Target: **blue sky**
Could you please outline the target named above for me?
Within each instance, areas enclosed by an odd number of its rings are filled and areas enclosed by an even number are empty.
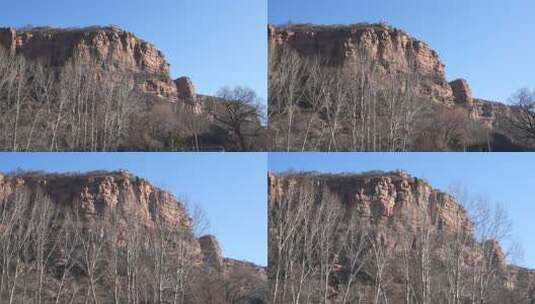
[[[535,269],[535,223],[532,218],[535,213],[535,171],[533,167],[535,163],[535,154],[528,153],[522,154],[499,153],[495,154],[465,153],[407,153],[403,154],[391,153],[337,153],[333,154],[313,153],[285,154],[281,153],[269,153],[269,169],[275,172],[285,171],[289,169],[308,171],[330,172],[334,173],[345,172],[361,172],[373,170],[380,170],[389,171],[402,169],[414,176],[425,179],[437,189],[447,190],[452,186],[461,185],[467,189],[471,195],[482,196],[502,205],[507,211],[513,223],[513,237],[523,248],[524,258],[519,261],[521,265]]]
[[[253,262],[260,265],[267,265],[267,181],[266,177],[267,167],[267,155],[263,153],[136,153],[0,153],[0,172],[6,172],[19,168],[30,170],[44,170],[54,172],[61,172],[126,169],[135,174],[145,178],[153,184],[168,190],[178,198],[185,198],[191,203],[200,205],[205,212],[210,224],[208,233],[216,235],[223,249],[225,256]]]
[[[416,0],[269,0],[269,23],[282,24],[290,21],[294,23],[344,24],[364,21],[375,22],[382,20],[406,31],[417,38],[426,42],[437,51],[446,67],[447,78],[451,80],[462,77],[468,80],[476,97],[504,102],[518,89],[522,87],[535,88],[535,60],[531,57],[535,52],[535,18],[535,1],[529,0],[456,0],[440,1]]]
[[[116,24],[152,43],[163,52],[170,63],[173,78],[184,76],[191,76],[199,93],[213,94],[221,87],[227,85],[243,85],[253,88],[265,100],[267,95],[267,41],[266,37],[267,5],[266,0],[96,0],[89,1],[85,0],[10,0],[3,3],[0,12],[0,26],[48,25],[61,27]]]

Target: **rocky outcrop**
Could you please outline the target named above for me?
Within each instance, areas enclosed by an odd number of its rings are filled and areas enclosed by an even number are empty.
[[[491,101],[480,99],[474,99],[474,103],[471,109],[472,116],[479,121],[490,127],[493,127],[498,125],[504,121],[509,119],[515,111],[515,107],[508,106],[500,102]]]
[[[464,79],[458,79],[450,83],[455,99],[455,105],[459,106],[468,111],[469,117],[479,122],[483,125],[491,129],[500,125],[500,120],[506,119],[512,115],[514,108],[511,107],[499,102],[487,101],[488,100],[477,99],[472,96],[472,92],[468,82]]]
[[[17,39],[16,30],[12,28],[0,28],[0,46],[4,47],[9,53],[14,53],[16,48],[16,41]]]
[[[182,101],[191,109],[192,109],[193,113],[200,114],[203,112],[203,102],[201,97],[197,96],[196,92],[195,87],[192,81],[189,77],[180,77],[174,81],[176,85],[178,93],[178,98]]]
[[[195,87],[192,81],[189,77],[181,77],[177,79],[176,78],[175,82],[177,89],[179,98],[190,101],[195,101],[197,95],[196,94]]]
[[[13,53],[22,55],[31,60],[39,61],[48,66],[57,67],[62,67],[75,57],[90,62],[94,62],[105,71],[113,73],[126,73],[135,77],[136,81],[136,88],[141,92],[162,98],[173,102],[177,100],[177,91],[176,86],[169,76],[169,66],[162,53],[149,43],[138,38],[133,34],[115,27],[90,27],[78,29],[34,28],[18,31],[13,28],[0,28],[0,45]]]
[[[506,256],[503,250],[498,241],[494,240],[490,240],[486,242],[485,243],[483,247],[486,250],[485,255],[491,257],[489,260],[491,264],[501,271],[505,271],[505,270],[507,266]]]
[[[472,106],[473,104],[473,100],[472,93],[467,81],[464,79],[458,79],[450,83],[450,85],[452,89],[456,104],[461,105]]]
[[[205,263],[206,263],[219,270],[223,269],[224,264],[224,259],[222,251],[217,240],[213,235],[207,235],[202,237],[198,240],[200,245],[201,251],[203,255]]]
[[[367,62],[373,62],[377,64],[378,74],[384,78],[390,75],[409,74],[416,73],[421,80],[417,90],[420,94],[429,97],[446,104],[451,104],[454,98],[451,87],[445,79],[445,67],[440,60],[437,53],[422,41],[417,40],[400,30],[384,25],[355,24],[346,26],[328,26],[298,25],[281,28],[269,26],[268,31],[270,46],[275,47],[287,45],[301,54],[308,56],[320,56],[327,59],[331,64],[352,69],[361,61],[363,56]]]
[[[276,175],[271,172],[268,172],[268,179],[267,177],[268,185],[268,195],[271,197],[280,197],[282,191],[281,186],[279,182],[281,179]]]

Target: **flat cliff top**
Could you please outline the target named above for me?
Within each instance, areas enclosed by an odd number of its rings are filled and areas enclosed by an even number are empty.
[[[313,32],[320,33],[318,32],[345,33],[358,33],[373,30],[371,31],[387,32],[393,34],[401,34],[411,38],[415,42],[426,44],[424,42],[413,37],[403,30],[395,27],[383,22],[376,23],[358,22],[360,23],[346,24],[323,24],[305,23],[281,25],[268,25],[271,33],[274,29],[277,33],[283,31],[296,33]]]
[[[121,63],[122,70],[133,70],[151,73],[167,74],[169,70],[169,65],[165,60],[163,53],[157,49],[151,44],[141,39],[134,34],[126,31],[116,26],[91,26],[78,28],[35,27],[15,28],[0,28],[0,45],[12,52],[23,55],[29,59],[39,59],[52,66],[63,66],[66,61],[79,52],[87,57],[92,57],[100,61],[107,61]]]
[[[302,171],[300,172],[290,171],[278,173],[269,173],[275,177],[290,178],[314,178],[314,179],[330,181],[335,180],[362,180],[386,177],[390,177],[394,180],[418,180],[417,178],[413,177],[408,173],[402,170],[392,171],[373,170],[373,171],[362,172],[360,173],[353,172],[331,173],[326,173],[315,171]]]
[[[358,22],[360,23],[346,24],[325,24],[303,23],[298,24],[276,25],[272,25],[270,26],[279,30],[286,30],[295,32],[314,31],[346,31],[372,29],[380,30],[397,31],[402,31],[385,23],[374,23]]]
[[[28,32],[37,33],[50,33],[73,32],[93,32],[97,31],[114,32],[126,32],[118,26],[110,25],[107,26],[93,25],[90,26],[82,27],[66,27],[66,28],[47,26],[30,26],[18,28],[14,28],[17,32],[22,33]]]
[[[80,172],[56,172],[34,171],[17,171],[6,173],[0,172],[0,180],[7,181],[24,181],[24,183],[40,183],[44,182],[51,183],[66,182],[72,184],[83,181],[85,182],[90,181],[94,182],[109,178],[121,179],[140,182],[145,180],[126,170],[109,171],[105,170],[94,170],[96,171]],[[155,187],[153,188],[157,189],[159,188]]]
[[[33,36],[45,36],[50,37],[58,35],[65,34],[75,35],[100,33],[111,34],[128,34],[132,36],[137,36],[133,33],[125,30],[118,26],[112,25],[105,26],[95,25],[80,27],[69,27],[61,28],[63,27],[41,26],[30,26],[17,28],[13,27],[0,27],[0,30],[5,31],[10,31],[18,35],[27,35],[29,34]],[[148,44],[150,43],[138,37],[136,37],[138,40]]]

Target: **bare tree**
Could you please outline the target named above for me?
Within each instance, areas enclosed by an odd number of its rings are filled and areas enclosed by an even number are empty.
[[[513,108],[510,119],[508,119],[512,126],[517,129],[524,133],[528,138],[535,139],[535,92],[533,92],[528,89],[524,88],[515,93],[511,98],[509,102],[513,104]]]
[[[342,238],[341,237],[342,247],[341,256],[344,256],[346,260],[344,264],[348,271],[345,285],[345,288],[341,302],[342,304],[359,302],[360,301],[357,283],[362,271],[369,262],[370,255],[367,251],[369,248],[369,225],[356,215],[353,212],[352,218],[349,219]]]
[[[270,49],[269,55],[270,57],[269,62],[270,66],[269,77],[269,95],[270,113],[269,115],[270,121],[278,115],[282,114],[286,119],[286,124],[287,128],[284,130],[285,138],[285,150],[289,152],[293,144],[292,133],[293,135],[294,117],[298,109],[299,104],[302,98],[305,93],[302,89],[301,83],[303,75],[304,62],[300,56],[294,51],[288,48],[279,49]]]
[[[80,217],[79,213],[76,212],[76,237],[80,246],[80,254],[77,258],[78,267],[83,270],[87,277],[88,285],[86,295],[86,301],[90,299],[95,304],[101,303],[98,292],[98,286],[103,276],[103,255],[105,239],[104,223],[98,220],[90,227],[84,227],[84,222]]]
[[[248,88],[238,86],[232,89],[227,87],[220,89],[216,95],[220,100],[214,108],[212,114],[215,120],[222,125],[224,129],[228,131],[235,142],[238,150],[247,151],[250,146],[250,138],[256,137],[261,129],[260,123],[262,112],[260,106],[259,99],[254,91]]]

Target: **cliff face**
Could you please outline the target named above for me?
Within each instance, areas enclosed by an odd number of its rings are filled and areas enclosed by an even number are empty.
[[[328,192],[334,194],[342,204],[348,207],[349,212],[354,212],[376,224],[388,224],[407,230],[416,231],[416,226],[429,225],[438,230],[446,230],[463,229],[469,231],[473,231],[473,226],[464,210],[451,195],[437,190],[421,179],[414,178],[403,172],[393,172],[391,173],[384,173],[357,175],[328,175],[280,176],[270,175],[269,179],[270,198],[278,201],[277,196],[281,197],[285,195],[290,187],[300,187],[312,184],[318,195]]]
[[[135,220],[149,229],[160,223],[169,228],[178,228],[192,234],[192,221],[186,212],[185,207],[168,192],[154,186],[150,183],[125,171],[113,172],[106,172],[102,171],[76,175],[66,174],[43,174],[39,173],[10,177],[0,174],[0,204],[10,203],[12,198],[16,191],[26,189],[32,192],[39,190],[44,192],[59,209],[66,210],[77,210],[86,223],[90,225],[98,218],[105,217],[114,211],[123,220]],[[190,245],[198,255],[198,263],[203,262],[220,271],[233,271],[232,265],[225,268],[225,258],[217,240],[214,236],[203,236],[196,240],[194,239]],[[257,268],[252,266],[251,271],[258,272]],[[245,262],[235,261],[236,266]]]
[[[168,227],[176,227],[191,230],[191,219],[187,216],[184,206],[180,203],[169,193],[153,186],[149,182],[125,172],[98,172],[82,175],[35,175],[23,176],[12,179],[0,176],[0,200],[9,198],[16,190],[25,187],[31,191],[40,189],[44,192],[59,206],[72,208],[76,210],[89,222],[114,211],[125,217],[132,217],[147,227],[153,227],[159,220]]]
[[[176,85],[170,77],[169,70],[169,65],[165,59],[163,54],[152,45],[140,39],[133,34],[114,27],[90,27],[79,29],[68,29],[36,28],[19,31],[13,28],[0,28],[0,45],[13,54],[20,54],[31,60],[39,61],[48,66],[61,67],[76,56],[80,56],[89,62],[96,62],[103,70],[114,73],[126,73],[135,76],[137,89],[141,92],[156,96],[173,102],[177,100],[179,93]]]
[[[349,69],[355,69],[362,60],[375,65],[379,79],[384,79],[388,76],[412,73],[416,74],[419,81],[415,91],[424,97],[429,98],[449,107],[454,106],[459,106],[466,109],[470,117],[481,122],[485,125],[491,126],[495,123],[497,115],[507,115],[510,110],[506,105],[482,100],[474,101],[468,82],[463,79],[458,79],[448,83],[445,76],[445,66],[441,61],[437,53],[425,43],[414,38],[400,30],[386,25],[376,24],[354,24],[356,25],[338,26],[295,25],[285,27],[268,26],[268,37],[271,47],[289,46],[303,56],[319,56],[333,65]]]
[[[38,28],[16,32],[18,31],[12,28],[2,29],[0,33],[3,38],[0,42],[7,50],[25,55],[28,59],[39,60],[45,64],[55,66],[62,66],[77,53],[83,56],[87,56],[102,64],[108,63],[110,70],[116,70],[157,74],[165,74],[169,73],[169,67],[162,54],[151,45],[139,39],[132,34],[113,27],[105,28],[94,28],[69,30]]]
[[[359,57],[364,55],[366,61],[377,63],[378,74],[384,76],[390,74],[409,73],[413,72],[421,76],[421,83],[418,89],[419,94],[431,97],[441,102],[449,104],[453,102],[453,94],[451,88],[445,79],[445,71],[437,53],[424,43],[413,38],[400,30],[379,26],[364,26],[356,25],[352,26],[335,27],[321,26],[278,28],[270,26],[268,30],[270,44],[276,47],[286,45],[307,56],[314,56],[318,55],[329,60],[332,64],[352,69],[359,60]]]
[[[126,272],[120,271],[115,273],[118,279],[112,280],[108,271],[115,265],[129,265],[143,273],[166,273],[165,291],[174,290],[178,270],[185,273],[186,298],[193,303],[205,303],[204,295],[224,298],[223,291],[213,286],[228,286],[235,289],[233,295],[242,299],[240,303],[265,303],[266,274],[263,268],[250,263],[225,258],[217,240],[214,236],[195,237],[192,227],[193,223],[184,206],[169,193],[125,171],[112,172],[96,171],[82,174],[49,174],[38,172],[26,172],[0,176],[0,206],[5,217],[0,226],[0,234],[5,240],[17,225],[8,228],[6,217],[17,218],[22,227],[34,227],[30,224],[41,219],[34,212],[39,204],[49,203],[55,215],[38,227],[47,234],[46,242],[51,242],[44,281],[54,284],[64,269],[73,269],[65,289],[69,290],[71,285],[82,286],[89,274],[78,254],[95,247],[96,257],[90,256],[91,260],[98,264],[99,273],[103,273],[96,288],[103,303],[110,303],[108,290],[126,290],[129,285]],[[74,237],[72,250],[67,250],[55,243],[67,231],[74,233],[81,238],[88,236],[78,243],[78,237]],[[74,214],[73,226],[64,221],[68,213]],[[142,266],[129,260],[133,256],[138,257],[144,261]],[[139,275],[147,282],[152,282],[156,276]],[[37,245],[30,237],[25,246],[32,248]],[[157,257],[165,262],[157,267],[152,258]],[[19,218],[13,210],[23,210],[24,215]],[[166,293],[167,299],[176,299],[175,293]],[[149,283],[139,283],[151,293]],[[30,210],[31,217],[27,217],[26,210]],[[74,266],[70,266],[73,261],[78,261]],[[61,228],[69,226],[65,231]]]
[[[406,249],[407,240],[413,249],[425,231],[429,231],[432,239],[436,240],[433,254],[439,260],[448,256],[448,244],[442,247],[440,239],[446,239],[457,232],[464,232],[470,239],[462,248],[464,265],[470,267],[485,259],[495,267],[502,285],[511,291],[532,292],[535,280],[535,272],[507,264],[506,256],[498,241],[489,240],[479,246],[472,246],[477,242],[474,236],[474,226],[466,211],[450,194],[437,190],[423,180],[399,172],[372,172],[361,174],[343,174],[335,175],[312,173],[275,175],[270,173],[268,177],[268,185],[270,210],[281,210],[281,204],[299,204],[312,197],[314,204],[340,204],[347,220],[358,220],[364,226],[352,226],[347,223],[349,227],[369,227],[369,235],[380,240],[395,257]],[[343,262],[348,258],[342,255],[337,258],[336,279],[332,280],[333,293],[332,303],[339,303],[335,300],[338,294],[338,284],[343,285],[350,264]],[[390,303],[406,303],[402,293],[403,285],[392,284]],[[395,269],[390,272],[393,282],[404,282]],[[276,252],[270,252],[270,262],[275,263]],[[372,300],[374,292],[369,290],[363,293]],[[373,278],[370,282],[363,279],[363,286],[373,285]],[[374,271],[363,270],[361,279]],[[276,227],[270,227],[270,231],[276,231]],[[340,232],[346,229],[337,226]]]

